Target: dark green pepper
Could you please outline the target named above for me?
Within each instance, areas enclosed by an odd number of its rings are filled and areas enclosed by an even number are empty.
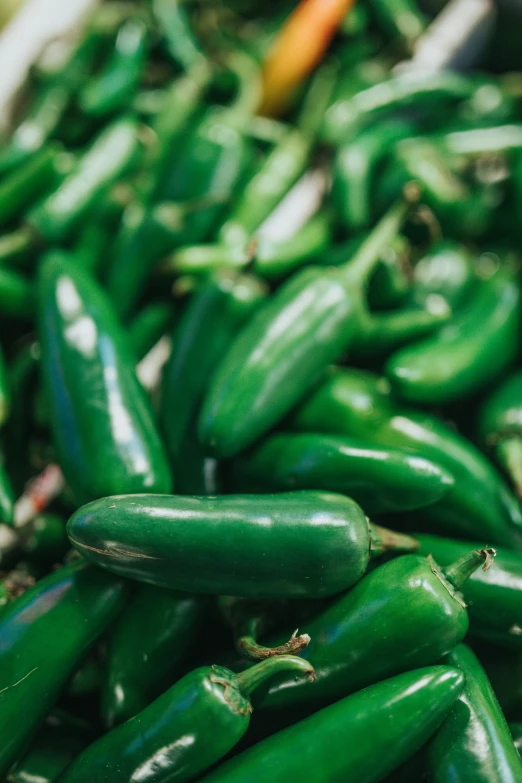
[[[457,669],[444,666],[432,666],[403,674],[372,686],[333,705],[265,740],[232,759],[202,779],[202,783],[283,783],[290,780],[302,780],[309,783],[344,783],[350,779],[359,783],[377,783],[419,749],[435,731],[453,706],[464,685],[464,677]]]
[[[403,448],[441,465],[455,478],[455,484],[445,497],[423,511],[432,531],[457,535],[474,540],[481,537],[489,542],[517,549],[522,548],[522,517],[519,505],[487,459],[467,440],[435,416],[399,405],[394,401],[388,381],[368,372],[344,369],[331,372],[329,377],[296,412],[292,420],[292,427],[309,432],[324,432],[359,437],[381,447]]]
[[[330,363],[340,358],[354,340],[363,309],[363,290],[368,277],[378,263],[380,252],[397,233],[407,213],[408,205],[401,201],[393,207],[364,242],[349,263],[337,269],[311,267],[298,273],[282,286],[238,335],[214,377],[204,403],[200,418],[199,433],[201,442],[219,456],[226,457],[232,456],[251,444],[276,424],[306,393],[319,379]]]
[[[135,161],[139,148],[137,123],[131,118],[124,118],[115,121],[102,130],[79,160],[75,168],[64,180],[55,192],[50,195],[28,213],[27,222],[31,230],[35,231],[38,238],[46,242],[59,242],[69,235],[71,231],[94,204],[107,187],[122,175]]]
[[[148,33],[146,25],[139,19],[131,17],[123,23],[118,32],[113,50],[108,60],[100,72],[84,86],[80,93],[78,101],[81,109],[86,115],[96,117],[103,117],[114,112],[125,109],[138,87],[145,69],[147,53],[147,43]]]
[[[446,494],[454,484],[453,476],[436,464],[404,450],[379,448],[366,441],[351,437],[316,434],[275,434],[260,444],[252,455],[239,457],[233,465],[233,486],[244,491],[248,488],[254,491],[287,491],[293,489],[312,489],[339,492],[352,497],[370,515],[418,509],[434,503]]]
[[[146,707],[175,680],[176,666],[193,641],[203,616],[204,599],[144,584],[118,620],[111,633],[102,689],[102,716],[105,726],[110,728],[133,717]]]
[[[46,715],[57,699],[62,688],[85,652],[121,610],[128,589],[124,582],[106,574],[82,561],[77,561],[43,579],[3,611],[0,620],[0,635],[2,639],[0,654],[0,728],[3,739],[0,751],[0,775],[4,776],[15,761],[20,757]]]
[[[7,776],[6,783],[55,783],[66,768],[84,748],[86,743],[77,734],[60,729],[44,726],[32,742],[28,751],[14,767]]]
[[[132,780],[139,780],[145,783],[159,783],[167,780],[178,783],[192,780],[219,760],[233,748],[247,730],[252,709],[249,694],[277,672],[286,671],[298,676],[313,677],[313,667],[301,658],[282,656],[262,662],[238,675],[220,666],[202,667],[189,673],[133,719],[114,729],[92,745],[77,758],[60,779],[60,783],[87,783],[95,778],[101,783],[127,783]]]
[[[446,662],[462,671],[465,677],[466,684],[456,703],[441,727],[428,746],[428,769],[431,780],[439,782],[447,781],[453,783],[517,783],[522,780],[522,761],[514,746],[510,731],[486,674],[473,652],[466,645],[460,645],[448,655]]]
[[[178,488],[181,493],[194,494],[183,479],[187,471],[187,439],[197,440],[194,430],[194,418],[198,411],[209,380],[237,332],[252,315],[263,299],[266,292],[262,284],[253,277],[222,273],[209,279],[194,295],[173,334],[173,350],[164,372],[161,418],[167,448],[175,477],[180,476]]]
[[[502,645],[520,649],[522,645],[522,554],[502,549],[498,549],[494,568],[487,572],[480,570],[474,573],[462,589],[463,595],[468,607],[471,635]],[[416,534],[415,538],[420,542],[419,553],[425,555],[431,554],[438,563],[444,567],[469,550],[470,543],[423,534]]]
[[[257,597],[298,597],[319,598],[337,593],[355,583],[366,571],[370,557],[390,548],[416,549],[415,540],[400,536],[397,545],[390,530],[385,536],[373,531],[360,507],[349,498],[339,495],[308,491],[274,495],[229,495],[213,497],[193,497],[150,495],[117,496],[96,501],[81,508],[69,520],[68,531],[71,542],[81,553],[101,566],[122,575],[160,586],[194,592]],[[219,548],[220,558],[214,556]]]
[[[83,270],[79,269],[61,252],[49,253],[41,265],[39,279],[39,335],[42,353],[41,365],[50,409],[51,426],[60,463],[69,484],[79,502],[121,491],[124,487],[133,492],[152,490],[169,492],[171,484],[170,472],[145,394],[135,375],[133,357],[111,307],[102,290]]]
[[[390,358],[386,366],[385,372],[398,396],[411,402],[423,404],[446,404],[476,392],[508,367],[516,358],[520,345],[521,297],[520,286],[512,271],[501,269],[489,280],[481,283],[472,299],[451,322],[434,337],[404,348]]]
[[[517,371],[498,386],[482,405],[479,415],[479,432],[482,440],[488,447],[492,448],[497,461],[507,473],[519,498],[522,496],[522,372]]]

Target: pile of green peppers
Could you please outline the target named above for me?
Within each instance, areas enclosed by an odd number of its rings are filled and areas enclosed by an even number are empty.
[[[423,783],[522,783],[522,56],[514,31],[522,20],[522,4],[476,0],[473,15],[461,0],[228,0],[105,0],[97,5],[58,66],[49,59],[35,65],[13,127],[0,143],[0,781],[7,783]]]

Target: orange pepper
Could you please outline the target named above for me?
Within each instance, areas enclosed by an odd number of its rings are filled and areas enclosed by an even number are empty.
[[[321,60],[330,42],[349,9],[353,6],[355,0],[302,0],[282,28],[268,54],[263,68],[263,95],[259,111],[263,115],[275,115],[281,113],[295,88],[303,81]]]

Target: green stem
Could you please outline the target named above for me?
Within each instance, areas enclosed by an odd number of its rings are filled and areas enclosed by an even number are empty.
[[[454,563],[440,570],[449,583],[458,590],[462,587],[469,577],[481,566],[484,571],[487,571],[491,566],[497,551],[491,548],[475,550],[465,554]]]
[[[311,681],[315,681],[315,672],[313,666],[307,661],[298,657],[287,655],[285,656],[273,657],[269,658],[238,674],[233,678],[233,683],[243,696],[247,697],[258,687],[275,674],[285,672],[293,672],[308,677]]]
[[[273,647],[268,647],[258,644],[254,635],[246,634],[238,638],[237,643],[238,652],[247,659],[255,661],[263,660],[277,656],[286,655],[296,655],[302,651],[310,642],[310,636],[307,634],[298,635],[298,630],[296,630],[287,642],[279,646]]]
[[[363,285],[379,261],[382,252],[391,242],[399,231],[408,213],[410,206],[408,199],[401,198],[393,205],[379,222],[375,228],[363,242],[351,260],[339,267],[344,276],[347,283],[351,285]]]
[[[236,51],[228,57],[228,64],[238,79],[239,85],[238,93],[236,98],[230,107],[229,111],[238,117],[241,122],[248,122],[255,112],[261,100],[262,87],[261,74],[259,67],[255,61],[250,56],[238,51]]]
[[[400,533],[369,523],[370,537],[370,554],[371,558],[377,557],[390,550],[396,551],[415,552],[419,547],[419,542],[414,538],[408,535]]]

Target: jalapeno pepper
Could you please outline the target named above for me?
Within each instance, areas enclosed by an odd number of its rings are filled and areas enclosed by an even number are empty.
[[[406,347],[393,356],[386,365],[386,372],[397,395],[403,399],[422,404],[445,404],[475,392],[488,383],[492,377],[506,369],[515,359],[520,346],[519,333],[520,329],[521,301],[520,287],[512,272],[501,269],[489,280],[482,283],[473,299],[453,321],[434,338]]]
[[[194,418],[198,411],[209,379],[238,330],[252,315],[262,301],[266,289],[253,277],[222,273],[208,280],[194,295],[173,335],[173,350],[164,372],[161,418],[167,447],[175,476],[180,476],[179,492],[192,494],[192,487],[188,487],[184,479],[187,475],[187,457],[187,439],[197,439],[194,430]]]
[[[468,607],[470,622],[470,635],[496,643],[520,649],[522,645],[522,558],[520,554],[500,548],[497,552],[494,569],[486,572],[479,570],[474,573],[462,589],[463,595]],[[423,534],[416,534],[415,538],[420,542],[419,553],[425,555],[431,554],[437,562],[445,566],[469,550],[470,543]]]
[[[137,89],[142,77],[146,64],[148,31],[146,25],[140,20],[131,18],[123,23],[118,32],[113,51],[101,71],[82,88],[78,100],[81,110],[89,116],[99,117],[104,116],[125,108]]]
[[[482,406],[479,416],[479,430],[482,440],[488,447],[492,448],[497,461],[507,473],[519,497],[522,495],[522,372],[516,372],[505,381],[499,385]]]
[[[339,370],[331,373],[329,377],[296,412],[292,420],[292,427],[309,432],[327,432],[364,438],[379,446],[404,448],[442,465],[455,477],[455,484],[445,497],[423,511],[432,531],[457,535],[474,540],[481,537],[492,543],[518,549],[522,547],[522,519],[518,504],[488,461],[473,445],[435,416],[402,406],[393,400],[388,382],[371,373],[354,370]]]
[[[101,783],[123,783],[136,778],[151,783],[169,779],[181,782],[192,780],[219,760],[236,745],[247,729],[252,709],[249,694],[277,672],[285,671],[313,678],[313,667],[302,659],[289,656],[280,656],[263,662],[238,675],[220,666],[202,667],[188,674],[133,719],[114,729],[92,745],[77,758],[60,778],[60,783],[81,783],[92,780],[94,775]]]
[[[169,469],[144,391],[137,380],[134,370],[134,360],[110,305],[102,291],[82,270],[75,267],[64,254],[57,251],[48,255],[42,263],[39,278],[39,335],[42,353],[42,370],[50,410],[51,426],[59,459],[70,486],[79,501],[112,494],[125,486],[132,491],[142,491],[155,488],[160,491],[169,491],[171,482]]]
[[[141,586],[138,593],[118,619],[110,637],[102,691],[102,716],[104,724],[110,728],[133,717],[146,707],[169,685],[174,681],[176,665],[194,640],[202,619],[205,599],[147,585]]]
[[[200,441],[221,457],[232,456],[252,443],[277,423],[306,393],[319,379],[330,363],[340,358],[354,340],[364,307],[362,294],[367,278],[378,263],[380,252],[397,233],[407,213],[407,203],[399,202],[391,209],[361,246],[350,263],[334,270],[311,268],[301,271],[286,282],[246,326],[235,340],[214,377],[202,409],[199,428]]]
[[[415,540],[406,537],[373,533],[362,510],[353,500],[340,495],[303,491],[276,495],[230,495],[214,497],[121,496],[99,500],[80,509],[69,520],[68,531],[72,545],[89,559],[112,571],[159,586],[196,592],[257,597],[325,597],[345,589],[358,580],[366,570],[370,556],[391,548],[416,549]],[[219,543],[228,540],[235,543],[223,548]],[[219,558],[214,557],[218,547],[221,553]]]
[[[129,118],[124,118],[115,121],[100,132],[87,151],[80,159],[76,167],[71,174],[67,176],[58,189],[30,211],[27,220],[29,227],[36,232],[37,236],[47,242],[59,242],[67,236],[104,190],[118,178],[135,161],[138,151],[138,127],[135,121]]]
[[[249,456],[239,458],[234,465],[233,486],[243,489],[252,488],[256,491],[266,491],[298,489],[314,489],[338,492],[349,495],[360,504],[369,515],[421,508],[437,501],[449,491],[454,483],[453,477],[437,464],[399,449],[379,449],[366,441],[354,438],[313,434],[277,434],[268,438]]]
[[[461,670],[465,676],[466,684],[456,703],[439,730],[428,745],[428,770],[433,780],[472,781],[494,783],[507,783],[522,780],[522,761],[514,746],[508,725],[485,673],[474,653],[465,645],[460,645],[447,656],[447,663]]]
[[[305,780],[309,783],[340,783],[350,778],[365,783],[381,781],[391,771],[419,749],[439,726],[454,704],[464,685],[464,677],[458,669],[444,666],[432,666],[403,674],[372,686],[318,712],[314,715],[278,733],[232,759],[202,779],[206,783],[242,783],[247,780],[253,783],[283,783],[288,780]],[[390,717],[385,729],[382,722],[383,713]]]
[[[128,587],[122,581],[93,568],[80,560],[41,580],[7,608],[0,617],[0,633],[3,641],[0,653],[0,689],[2,693],[0,704],[0,723],[3,739],[0,755],[0,774],[6,775],[10,767],[21,755],[47,713],[57,699],[61,689],[84,653],[122,608]]]
[[[75,733],[51,727],[43,727],[33,741],[28,751],[9,773],[5,783],[54,783],[66,768],[83,749],[86,743]]]

